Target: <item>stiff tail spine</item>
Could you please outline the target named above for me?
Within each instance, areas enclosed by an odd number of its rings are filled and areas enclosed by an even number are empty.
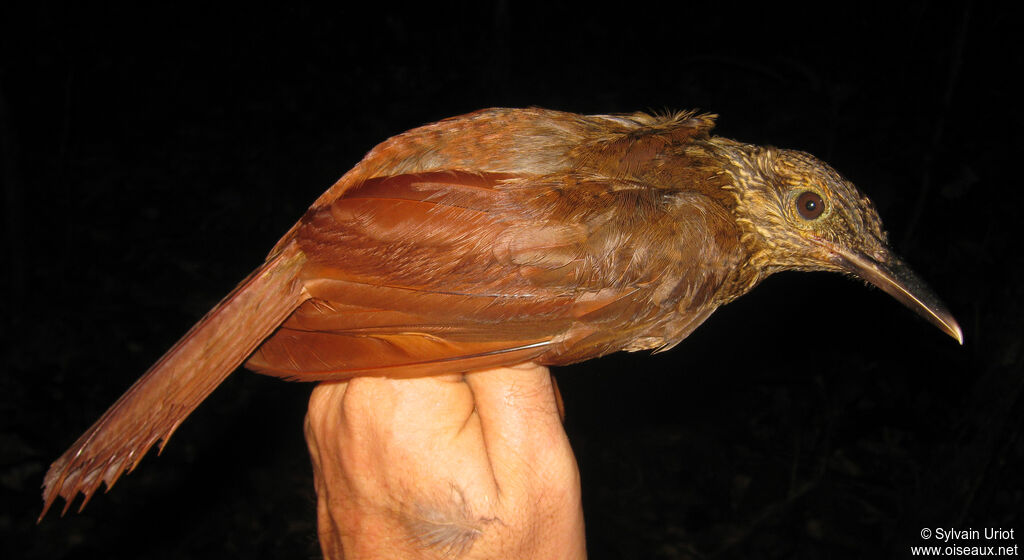
[[[298,276],[306,257],[294,244],[283,246],[263,265],[244,280],[183,337],[112,405],[49,469],[44,480],[42,519],[59,495],[65,499],[62,516],[80,491],[85,496],[79,510],[85,507],[102,481],[108,490],[124,472],[133,470],[151,446],[160,440],[160,451],[183,420],[233,371],[308,297]]]

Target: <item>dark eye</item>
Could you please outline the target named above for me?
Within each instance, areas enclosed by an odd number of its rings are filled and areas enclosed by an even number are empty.
[[[812,220],[817,218],[824,211],[824,203],[821,197],[817,194],[810,191],[806,191],[799,195],[796,202],[797,209],[801,217],[807,220]]]

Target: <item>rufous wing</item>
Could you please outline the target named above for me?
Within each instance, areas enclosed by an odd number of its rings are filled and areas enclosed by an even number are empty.
[[[713,267],[700,266],[722,243],[708,234],[729,217],[707,198],[689,193],[671,197],[651,185],[584,174],[564,173],[543,176],[455,171],[441,171],[378,177],[362,182],[337,199],[309,212],[295,229],[295,241],[309,257],[303,272],[308,299],[251,357],[246,366],[262,373],[300,380],[344,379],[356,375],[420,376],[505,366],[531,361],[553,365],[583,360],[624,349],[655,348],[673,343],[701,323],[708,313],[690,315],[680,310],[691,304],[701,308],[722,281]],[[638,231],[636,222],[649,226]]]
[[[482,369],[532,361],[548,351],[572,322],[565,309],[574,300],[569,295],[533,284],[517,263],[502,261],[504,235],[509,225],[500,215],[507,197],[500,187],[514,176],[463,172],[435,172],[369,179],[327,206],[309,211],[296,230],[295,242],[310,256],[303,273],[310,298],[257,350],[245,365],[262,373],[303,380],[343,379],[357,375],[418,376]]]

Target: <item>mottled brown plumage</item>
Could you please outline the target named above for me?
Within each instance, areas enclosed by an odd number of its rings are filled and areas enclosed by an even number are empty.
[[[445,120],[401,134],[379,145],[323,195],[273,249],[267,261],[184,337],[51,467],[45,478],[44,514],[59,494],[69,503],[79,491],[88,499],[103,481],[109,487],[125,469],[131,469],[158,439],[164,442],[181,422],[238,364],[271,375],[300,380],[336,380],[358,375],[419,376],[481,369],[528,362],[559,366],[622,350],[667,349],[681,341],[718,307],[748,292],[768,275],[781,270],[831,270],[859,276],[892,294],[961,341],[960,328],[939,302],[888,249],[880,219],[866,197],[827,165],[802,152],[749,145],[709,135],[715,116],[694,114],[587,116],[537,109],[491,109]]]

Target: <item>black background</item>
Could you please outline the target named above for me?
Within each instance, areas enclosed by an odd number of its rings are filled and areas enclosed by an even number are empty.
[[[377,142],[417,125],[488,106],[537,106],[587,113],[696,108],[721,114],[717,134],[741,140],[807,150],[830,162],[875,199],[897,249],[946,301],[965,331],[963,348],[877,290],[827,274],[782,274],[720,311],[672,352],[657,356],[622,354],[557,371],[568,408],[567,427],[581,466],[591,558],[827,558],[904,557],[923,527],[1015,529],[1014,545],[1024,540],[1023,260],[1020,252],[1021,62],[1016,15],[990,4],[918,2],[834,7],[826,12],[720,3],[667,10],[630,3],[605,8],[507,3],[443,7],[224,8],[7,6],[0,15],[0,162],[4,192],[4,367],[0,383],[0,554],[6,558],[81,558],[316,557],[315,498],[300,428],[310,387],[246,373],[235,374],[180,428],[161,458],[152,457],[81,513],[36,522],[43,471],[134,379],[251,269],[312,201]]]

